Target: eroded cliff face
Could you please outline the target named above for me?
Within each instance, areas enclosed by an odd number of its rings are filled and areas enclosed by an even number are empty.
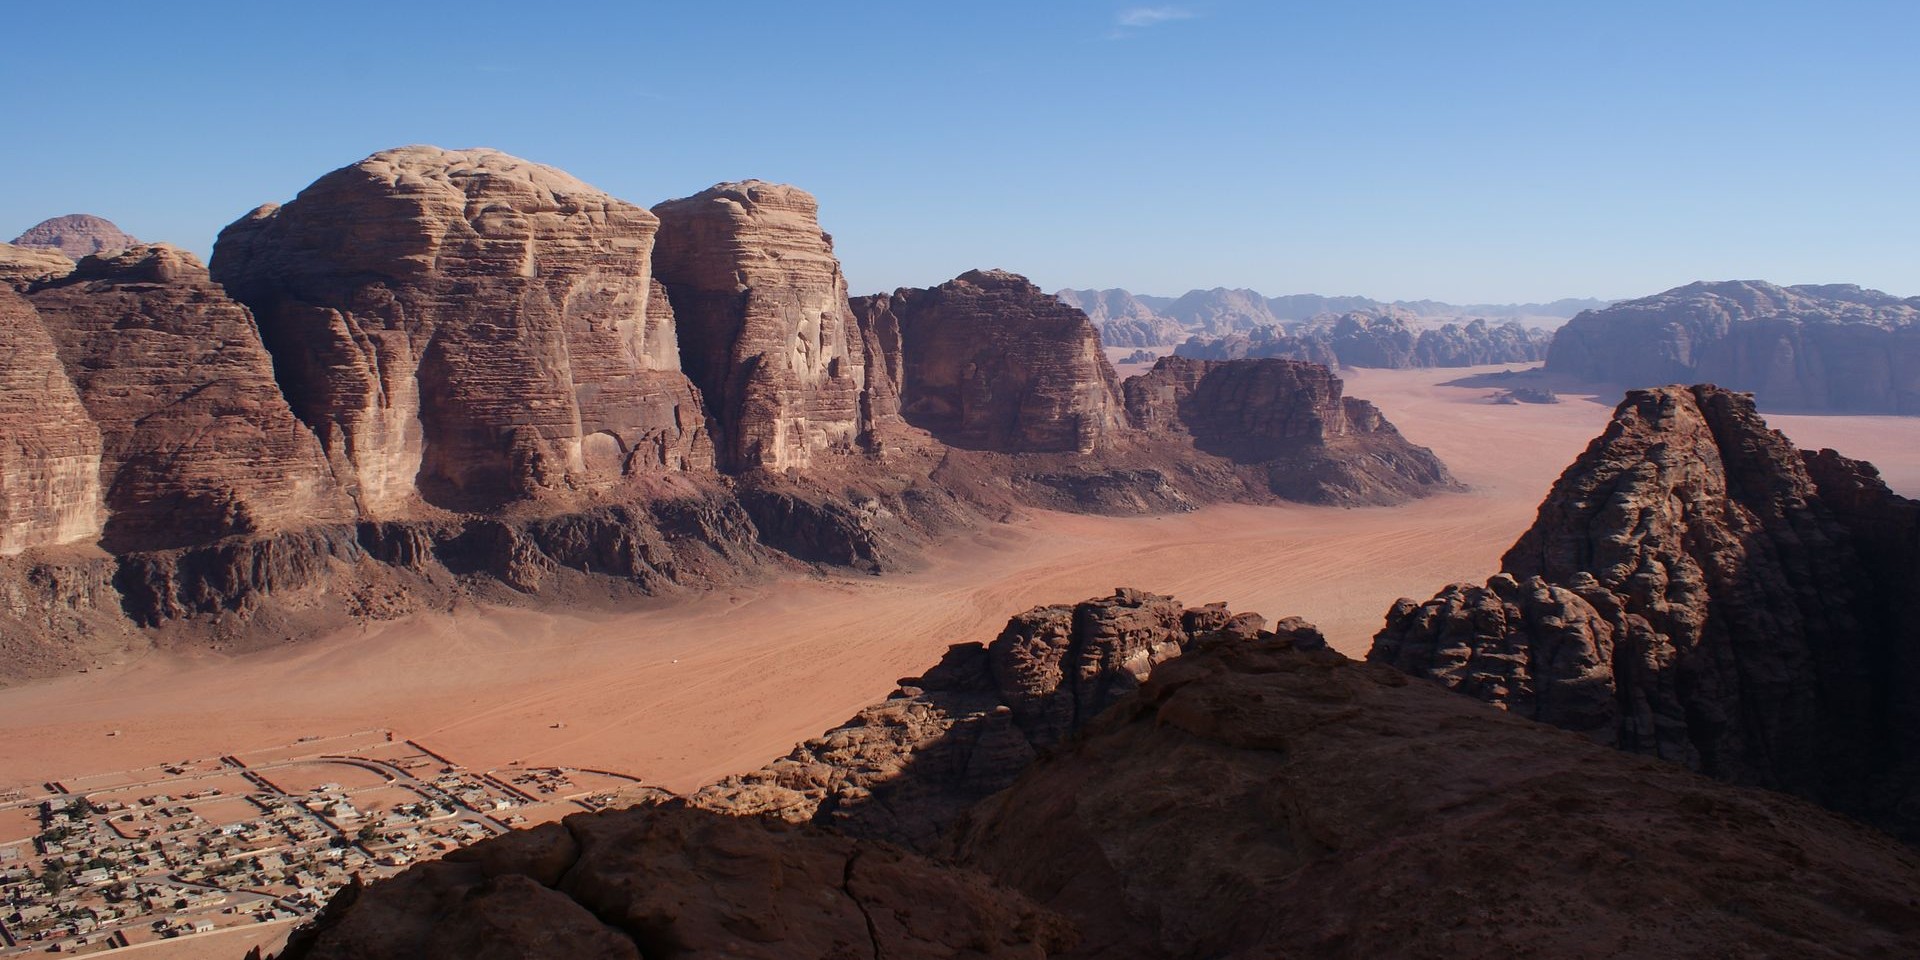
[[[296,411],[315,431],[363,514],[376,518],[402,515],[418,502],[471,509],[580,489],[604,489],[638,475],[707,470],[713,458],[698,395],[680,371],[675,324],[670,309],[657,303],[650,258],[657,220],[644,209],[610,197],[563,173],[494,151],[408,147],[383,152],[321,178],[283,207],[263,207],[223,231],[211,263],[215,277],[254,310]]]
[[[1810,285],[1783,287],[1759,281],[1698,282],[1653,296],[1581,313],[1558,332],[1547,358],[1548,371],[1643,388],[1674,382],[1712,382],[1753,393],[1769,408],[1920,414],[1920,297],[1903,299],[1849,285]]]
[[[1552,336],[1542,329],[1525,327],[1512,321],[1494,327],[1482,318],[1425,329],[1415,329],[1419,318],[1410,311],[1390,307],[1313,318],[1297,325],[1262,327],[1218,337],[1194,336],[1176,349],[1179,356],[1218,360],[1268,357],[1301,360],[1335,366],[1371,368],[1451,367],[1543,360]]]
[[[652,260],[678,314],[687,371],[702,390],[718,425],[723,466],[730,470],[807,468],[823,456],[858,452],[863,435],[886,414],[866,404],[866,344],[848,306],[846,286],[829,238],[819,227],[817,200],[798,188],[754,180],[720,184],[693,196],[656,205],[661,234]]]
[[[101,543],[112,552],[166,549],[238,535],[255,535],[318,524],[349,524],[354,518],[352,505],[337,485],[311,432],[292,415],[247,309],[227,298],[192,255],[165,245],[135,247],[109,259],[90,257],[65,277],[37,284],[27,293],[102,441],[99,486],[108,512]]]
[[[1102,352],[1100,338],[1085,314],[1045,294],[1021,276],[998,270],[973,270],[935,288],[895,290],[884,305],[900,328],[903,356],[902,411],[908,422],[957,447],[1005,452],[1093,452],[1112,443],[1126,427],[1116,375]]]
[[[486,944],[531,960],[587,956],[1050,956],[1155,960],[1224,956],[1370,958],[1712,956],[1731,945],[1777,957],[1898,956],[1920,933],[1920,856],[1887,837],[1788,796],[1722,784],[1509,715],[1330,650],[1312,625],[1289,618],[1265,630],[1261,618],[1122,589],[1109,598],[1029,610],[988,646],[963,645],[886,700],[759,772],[699,793],[694,810],[666,795],[639,809],[588,814],[486,841],[368,887],[345,890],[314,925],[294,934],[284,960],[466,955]],[[897,836],[919,849],[907,855],[874,836]]]
[[[1273,495],[1306,502],[1393,503],[1454,486],[1445,466],[1428,449],[1408,443],[1369,401],[1343,396],[1344,383],[1323,365],[1280,359],[1213,361],[1166,356],[1148,373],[1126,381],[1126,412],[1136,427],[1151,436],[1185,438],[1197,449],[1240,465],[1259,466]]]
[[[1920,837],[1915,811],[1920,792],[1920,638],[1910,612],[1920,566],[1920,504],[1891,494],[1870,467],[1826,451],[1805,455],[1760,419],[1749,396],[1710,386],[1631,391],[1607,429],[1563,475],[1542,505],[1537,521],[1503,557],[1503,572],[1483,585],[1455,584],[1424,604],[1402,599],[1392,610],[1369,658],[1624,749],[1678,761],[1717,778],[1787,790],[1880,824],[1910,839]]]
[[[0,356],[0,556],[13,556],[31,547],[90,541],[98,537],[105,517],[101,483],[101,439],[31,302],[6,288],[0,288],[0,337],[8,347]]]

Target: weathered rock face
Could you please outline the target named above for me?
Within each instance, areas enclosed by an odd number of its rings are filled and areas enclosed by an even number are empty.
[[[636,475],[705,470],[713,459],[697,394],[680,371],[671,309],[659,303],[649,264],[656,218],[558,171],[492,151],[407,147],[380,153],[321,178],[284,207],[263,207],[222,231],[212,263],[214,275],[254,311],[296,411],[314,429],[363,512],[376,518],[403,513],[417,496],[448,507],[478,507],[565,490],[609,487]]]
[[[1624,755],[1319,648],[1311,630],[1295,621],[1255,638],[1206,643],[1156,668],[1146,684],[969,816],[956,857],[1069,917],[1083,934],[1074,956],[1110,958],[1245,957],[1412,958],[1488,957],[1655,958],[1720,956],[1729,948],[1777,957],[1895,956],[1920,938],[1919,856],[1888,838],[1790,797],[1715,783],[1671,765]]]
[[[1826,451],[1804,455],[1760,420],[1749,397],[1710,386],[1631,391],[1604,434],[1561,476],[1532,527],[1503,557],[1502,573],[1481,586],[1457,583],[1426,604],[1401,600],[1376,639],[1369,657],[1540,720],[1582,732],[1601,742],[1683,763],[1721,779],[1788,790],[1920,840],[1920,630],[1910,612],[1915,583],[1920,582],[1920,504],[1891,494],[1870,467]]]
[[[94,540],[102,530],[101,437],[60,361],[54,345],[31,303],[11,290],[0,287],[0,340],[8,346],[0,356],[0,555],[15,555],[30,547]]]
[[[1418,319],[1412,312],[1390,307],[1382,310],[1356,311],[1337,316],[1322,316],[1291,328],[1265,327],[1214,338],[1194,336],[1177,348],[1177,355],[1216,360],[1268,357],[1303,360],[1335,366],[1372,368],[1449,367],[1538,361],[1544,357],[1552,335],[1511,322],[1494,327],[1481,318],[1418,331],[1411,321]]]
[[[1421,332],[1415,346],[1413,365],[1425,367],[1456,367],[1506,363],[1526,363],[1544,360],[1553,337],[1550,332],[1536,327],[1530,328],[1513,321],[1495,326],[1477,317],[1463,325],[1451,323]]]
[[[1158,310],[1161,314],[1172,318],[1190,332],[1208,336],[1221,336],[1249,331],[1265,326],[1278,326],[1281,320],[1274,315],[1265,297],[1255,291],[1244,289],[1213,288],[1209,290],[1192,290]]]
[[[1091,452],[1108,443],[1125,424],[1116,375],[1102,352],[1100,338],[1084,314],[1043,293],[1023,277],[1000,270],[974,270],[935,288],[895,290],[884,305],[899,324],[903,353],[902,411],[908,422],[955,446],[1005,452]]]
[[[1055,746],[1142,682],[1154,665],[1179,654],[1189,643],[1227,627],[1231,619],[1222,606],[1185,610],[1170,598],[1120,589],[1113,597],[1067,606],[1038,607],[1012,618],[1000,636],[988,645],[958,644],[925,676],[904,679],[892,696],[758,771],[710,784],[691,799],[695,805],[721,812],[770,815],[789,821],[829,825],[855,836],[885,840],[925,851],[934,850],[966,808],[1013,783],[1039,753]],[[1233,621],[1234,629],[1258,630],[1258,617]]]
[[[275,381],[273,367],[246,309],[228,299],[199,263],[183,251],[162,245],[136,247],[110,259],[91,257],[66,277],[32,286],[27,294],[102,442],[98,485],[108,510],[101,544],[113,551],[167,549],[237,535],[257,535],[283,529],[353,521],[352,506],[334,481],[315,438],[292,414]]]
[[[733,470],[806,468],[820,455],[853,452],[880,412],[863,410],[867,365],[864,340],[848,307],[846,286],[828,236],[819,228],[816,199],[798,188],[755,181],[719,184],[691,197],[658,204],[653,210],[662,225],[653,265],[675,304],[687,370],[704,394],[719,426],[723,465]]]
[[[1166,356],[1149,373],[1129,379],[1125,386],[1127,412],[1134,426],[1156,437],[1190,437],[1195,448],[1243,464],[1257,464],[1267,471],[1269,487],[1276,496],[1307,502],[1391,503],[1448,488],[1454,483],[1442,463],[1428,449],[1408,443],[1369,401],[1343,396],[1343,382],[1322,365],[1277,359],[1210,361]]]
[[[65,275],[74,269],[74,261],[56,250],[0,244],[0,286],[23,291],[27,285]]]
[[[928,861],[888,846],[777,823],[669,807],[645,807],[585,816],[481,842],[367,887],[348,887],[312,927],[295,932],[279,960],[377,960],[381,958],[511,957],[532,960],[853,957],[1034,960],[1063,953],[1074,937],[1066,923],[978,874]]]
[[[113,256],[140,244],[139,240],[121,230],[108,220],[87,214],[71,214],[46,220],[30,228],[12,241],[16,245],[57,251],[73,261],[94,255]]]
[[[1099,332],[1103,345],[1110,347],[1148,347],[1177,344],[1187,339],[1187,331],[1178,321],[1155,312],[1146,304],[1124,289],[1092,290],[1062,289],[1053,295],[1062,302],[1085,313]]]
[[[1849,285],[1778,286],[1758,281],[1689,284],[1658,295],[1579,314],[1558,332],[1547,357],[1548,371],[1645,388],[1672,382],[1714,382],[1753,393],[1769,407],[1863,412],[1920,413],[1920,297],[1903,299]]]

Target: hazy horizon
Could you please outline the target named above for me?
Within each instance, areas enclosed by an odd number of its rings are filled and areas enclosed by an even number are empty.
[[[1893,3],[1626,4],[1574,11],[1487,2],[1434,8],[1409,1],[1294,10],[1223,0],[1182,4],[978,4],[938,11],[859,3],[824,11],[751,3],[728,16],[619,8],[529,22],[518,5],[197,5],[191,14],[129,3],[14,10],[15,36],[36,38],[0,67],[18,97],[20,144],[0,161],[12,188],[0,202],[0,229],[8,237],[48,217],[83,211],[206,255],[218,230],[261,203],[284,202],[323,173],[403,143],[492,147],[553,166],[643,207],[747,176],[798,184],[818,196],[854,293],[931,285],[978,266],[1017,270],[1048,290],[1118,288],[1167,295],[1211,287],[1487,304],[1643,296],[1703,278],[1858,284],[1903,296],[1920,295],[1920,193],[1910,185],[1920,65],[1901,46],[1920,26],[1920,7]]]

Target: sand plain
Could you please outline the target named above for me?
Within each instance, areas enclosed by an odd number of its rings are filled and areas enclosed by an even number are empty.
[[[949,643],[990,640],[1010,614],[1038,603],[1075,601],[1127,585],[1175,595],[1190,603],[1225,600],[1238,610],[1311,618],[1342,651],[1359,656],[1396,596],[1426,597],[1448,581],[1484,578],[1533,514],[1555,477],[1603,426],[1618,393],[1563,393],[1557,405],[1493,405],[1489,388],[1448,385],[1473,370],[1344,371],[1350,394],[1371,398],[1413,440],[1433,447],[1471,489],[1399,507],[1364,509],[1222,506],[1174,517],[1110,518],[1044,513],[950,541],[922,571],[900,576],[797,578],[733,590],[643,611],[610,615],[491,608],[412,618],[240,656],[155,654],[89,673],[0,690],[0,786],[274,746],[302,737],[386,726],[479,768],[520,761],[620,771],[678,791],[761,764],[889,692],[896,679],[929,667]],[[1898,491],[1920,496],[1920,417],[1770,417],[1796,441],[1875,460]]]

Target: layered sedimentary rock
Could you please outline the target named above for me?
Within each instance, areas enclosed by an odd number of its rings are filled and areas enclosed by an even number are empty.
[[[895,290],[884,306],[899,326],[903,354],[900,408],[908,422],[955,446],[1004,452],[1091,452],[1109,443],[1126,426],[1115,373],[1102,352],[1099,336],[1083,313],[1045,294],[1021,276],[1000,270],[973,270],[935,288]]]
[[[101,436],[62,365],[56,349],[31,303],[8,288],[0,288],[0,339],[7,347],[0,355],[0,555],[15,555],[30,547],[90,541],[98,537],[104,518],[101,478]]]
[[[1040,753],[1056,745],[1144,680],[1154,665],[1177,655],[1196,639],[1227,627],[1231,619],[1223,607],[1184,609],[1171,598],[1122,589],[1113,596],[1069,606],[1041,606],[1014,617],[991,644],[957,644],[925,675],[904,679],[893,695],[758,771],[729,778],[702,789],[691,802],[721,812],[771,815],[785,820],[830,825],[846,833],[931,851],[968,806],[1010,785]],[[1240,620],[1233,627],[1257,630],[1259,624]]]
[[[892,847],[800,827],[671,807],[647,807],[582,816],[481,842],[367,887],[350,887],[310,926],[294,933],[278,960],[374,960],[378,958],[511,957],[521,960],[621,960],[722,958],[883,957],[904,960],[1027,960],[1060,955],[1074,940],[1066,923],[976,873],[931,862]]]
[[[1445,466],[1428,449],[1411,444],[1368,401],[1343,396],[1344,383],[1323,365],[1276,359],[1211,361],[1166,356],[1149,373],[1129,379],[1125,386],[1127,412],[1134,426],[1152,436],[1189,438],[1196,449],[1245,465],[1259,465],[1274,495],[1309,502],[1389,503],[1420,496],[1453,484]]]
[[[1177,344],[1187,339],[1187,331],[1178,321],[1157,313],[1145,303],[1123,289],[1093,290],[1062,289],[1053,295],[1059,300],[1085,313],[1099,332],[1103,345],[1110,347],[1148,347]]]
[[[1395,307],[1380,311],[1358,311],[1336,316],[1322,316],[1290,328],[1266,327],[1220,337],[1191,337],[1176,350],[1178,355],[1204,359],[1231,359],[1271,357],[1312,361],[1329,365],[1370,368],[1449,367],[1538,361],[1544,357],[1552,336],[1545,331],[1511,322],[1494,327],[1481,318],[1463,324],[1449,323],[1436,328],[1416,329],[1417,316]]]
[[[1273,313],[1265,297],[1255,291],[1244,289],[1213,288],[1209,290],[1192,290],[1159,309],[1160,313],[1173,319],[1192,333],[1209,336],[1221,336],[1249,331],[1264,326],[1277,326],[1281,322]]]
[[[656,205],[661,231],[652,262],[678,313],[687,372],[700,387],[717,422],[722,463],[731,470],[806,468],[824,454],[854,452],[881,412],[862,408],[868,375],[865,342],[848,306],[846,286],[830,240],[818,224],[816,199],[798,188],[754,180],[720,184],[693,196]]]
[[[75,265],[73,260],[56,250],[0,244],[0,285],[15,290],[24,290],[29,284],[62,276],[72,271]]]
[[[1635,387],[1706,381],[1755,392],[1761,403],[1775,408],[1920,414],[1920,297],[1903,299],[1849,285],[1778,286],[1760,281],[1701,282],[1578,315],[1557,333],[1547,359],[1548,371]]]
[[[98,487],[108,511],[101,544],[114,552],[169,549],[237,535],[250,536],[315,525],[352,523],[354,509],[335,482],[314,435],[292,415],[247,309],[227,298],[192,255],[165,245],[135,247],[111,258],[89,257],[67,276],[33,286],[27,294],[101,440]]]
[[[885,809],[884,818],[811,816],[840,830],[667,806],[591,814],[489,840],[363,889],[351,888],[290,943],[286,959],[469,956],[487,947],[531,960],[587,956],[1052,956],[1154,960],[1220,956],[1373,958],[1721,956],[1729,948],[1774,957],[1900,956],[1920,933],[1920,856],[1889,838],[1791,797],[1716,783],[1669,764],[1623,754],[1332,652],[1312,625],[1288,619],[1265,631],[1259,618],[1123,590],[1110,599],[1029,611],[989,647],[951,653],[924,681],[808,746],[805,764],[841,771],[842,797]],[[931,861],[849,833],[950,818],[964,805],[938,785],[984,788],[983,770],[1011,785],[968,806]],[[934,690],[1000,705],[946,726],[932,712]],[[1045,749],[1004,749],[968,728],[1054,730]]]
[[[1749,396],[1710,386],[1631,391],[1607,429],[1559,479],[1534,524],[1503,557],[1501,574],[1481,585],[1457,583],[1426,604],[1402,599],[1391,611],[1369,657],[1535,719],[1581,732],[1605,744],[1679,762],[1721,779],[1791,791],[1920,840],[1920,629],[1910,611],[1920,577],[1920,504],[1890,493],[1871,467],[1827,451],[1805,454],[1759,419]]]
[[[46,220],[30,228],[12,241],[15,245],[53,250],[73,260],[95,255],[112,256],[140,244],[139,240],[126,233],[108,220],[87,214],[71,214]]]
[[[223,230],[212,263],[214,275],[254,311],[297,414],[313,427],[363,513],[376,517],[400,514],[418,499],[464,509],[568,490],[605,488],[637,475],[705,470],[713,457],[697,393],[680,372],[675,324],[652,279],[650,257],[657,221],[648,211],[611,197],[559,171],[489,150],[454,151],[418,146],[386,151],[324,176],[283,207],[265,206]]]

